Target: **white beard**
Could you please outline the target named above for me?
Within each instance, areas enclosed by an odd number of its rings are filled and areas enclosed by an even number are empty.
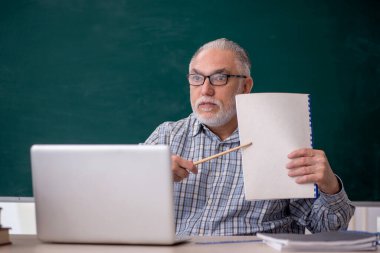
[[[196,100],[194,106],[192,103],[192,109],[194,114],[199,121],[207,126],[213,127],[217,127],[222,126],[226,124],[236,115],[235,96],[232,97],[228,107],[224,108],[221,102],[220,101],[210,97],[203,96]],[[198,112],[198,107],[201,103],[205,103],[203,102],[208,102],[216,104],[219,108],[219,111],[215,114],[213,116],[209,117],[204,116],[199,113]]]
[[[237,89],[227,102],[225,108],[220,101],[212,97],[207,96],[203,96],[199,98],[193,103],[191,102],[192,109],[194,114],[199,121],[203,124],[210,127],[219,127],[224,125],[228,123],[232,118],[236,116],[236,102],[235,95],[244,93],[244,86],[241,82],[237,88]],[[206,117],[198,113],[200,103],[208,102],[216,104],[219,107],[219,111],[211,116]],[[213,109],[208,110],[210,111]]]

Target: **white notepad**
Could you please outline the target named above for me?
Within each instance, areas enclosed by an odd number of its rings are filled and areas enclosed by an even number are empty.
[[[241,143],[247,143],[252,142],[252,145],[242,150],[242,157],[244,181],[245,196],[247,200],[278,199],[301,198],[315,198],[315,189],[314,184],[297,184],[294,178],[289,177],[287,174],[286,164],[290,161],[287,157],[288,154],[297,149],[302,148],[312,148],[312,137],[309,94],[273,93],[256,93],[254,94],[244,94],[236,96],[237,111],[240,140]]]
[[[372,251],[377,249],[377,233],[371,233],[360,231],[332,231],[328,232],[324,232],[312,234],[276,234],[258,233],[257,237],[262,238],[264,243],[278,250],[287,251],[303,251],[333,252],[340,251],[338,252],[357,251]]]

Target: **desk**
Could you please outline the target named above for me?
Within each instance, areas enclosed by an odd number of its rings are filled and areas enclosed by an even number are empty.
[[[1,253],[68,253],[66,252],[75,253],[131,253],[147,253],[151,252],[158,253],[211,253],[215,252],[222,253],[226,252],[251,253],[279,253],[279,251],[273,249],[260,242],[254,242],[258,239],[254,236],[240,237],[194,237],[191,242],[181,244],[173,246],[147,246],[125,245],[89,245],[67,244],[50,244],[42,243],[33,235],[12,235],[11,238],[13,244],[0,247]],[[219,243],[223,241],[241,241],[237,243]],[[374,252],[380,252],[380,248],[378,250]]]

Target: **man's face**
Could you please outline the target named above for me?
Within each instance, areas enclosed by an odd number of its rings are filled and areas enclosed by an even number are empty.
[[[202,86],[194,86],[190,85],[190,98],[193,111],[198,119],[203,123],[211,127],[219,127],[227,124],[236,119],[235,95],[245,92],[247,91],[244,87],[245,79],[230,77],[226,85],[222,86],[212,86],[207,78]],[[230,51],[218,49],[206,49],[197,55],[197,57],[190,63],[189,74],[200,74],[204,76],[208,76],[216,73],[231,74],[236,75],[243,74],[239,69],[234,53]]]

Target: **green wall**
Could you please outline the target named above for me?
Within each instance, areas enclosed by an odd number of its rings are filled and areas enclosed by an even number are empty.
[[[29,149],[32,144],[62,143],[127,144],[143,142],[160,122],[183,118],[190,113],[188,85],[185,77],[190,57],[202,43],[221,37],[232,39],[247,49],[252,59],[255,92],[289,92],[310,93],[312,97],[313,129],[315,147],[326,151],[332,167],[341,178],[351,200],[380,201],[380,81],[379,1],[212,1],[149,1],[145,0],[109,1],[72,0],[0,1],[0,196],[32,196]]]

